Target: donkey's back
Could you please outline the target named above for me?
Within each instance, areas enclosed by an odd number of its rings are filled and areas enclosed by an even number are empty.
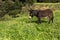
[[[53,11],[51,9],[48,9],[44,10],[39,10],[38,16],[43,17],[49,16],[53,16]]]

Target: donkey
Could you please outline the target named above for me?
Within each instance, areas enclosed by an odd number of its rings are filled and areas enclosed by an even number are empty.
[[[36,16],[38,19],[38,23],[41,23],[41,18],[44,17],[48,17],[49,18],[49,22],[48,22],[49,24],[51,20],[53,24],[54,15],[53,17],[53,11],[51,9],[47,9],[45,10],[32,10],[28,11],[31,13],[29,13],[30,17],[28,18],[33,18],[31,17]]]

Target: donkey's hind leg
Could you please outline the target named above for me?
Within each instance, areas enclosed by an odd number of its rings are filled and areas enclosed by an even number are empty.
[[[49,24],[52,20],[52,24],[53,22],[54,17],[49,17],[49,22],[48,22]]]

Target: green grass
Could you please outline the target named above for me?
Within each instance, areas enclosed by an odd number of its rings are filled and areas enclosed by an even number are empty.
[[[38,24],[35,22],[33,21],[37,21],[37,17],[35,20],[35,17],[31,19],[29,19],[27,14],[21,16],[17,18],[15,18],[11,20],[4,21],[0,21],[0,40],[60,40],[60,12],[55,12],[54,15],[54,23],[47,24],[49,23],[45,22],[44,22],[40,24]]]

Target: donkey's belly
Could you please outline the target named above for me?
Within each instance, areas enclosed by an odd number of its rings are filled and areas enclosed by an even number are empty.
[[[41,16],[41,18],[48,18],[48,16]]]
[[[41,15],[41,17],[47,17],[49,15]]]

